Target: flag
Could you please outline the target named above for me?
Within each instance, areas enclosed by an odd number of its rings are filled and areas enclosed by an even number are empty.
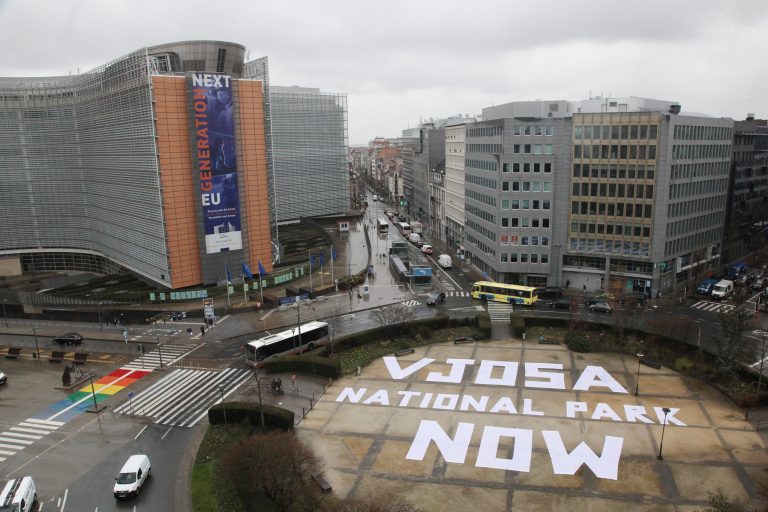
[[[313,267],[313,259],[311,253],[309,253],[309,262],[310,272],[312,271]]]
[[[337,254],[334,247],[332,245],[331,250],[331,256],[332,260],[336,260],[337,258]]]
[[[228,284],[230,284],[232,283],[232,279],[228,263],[227,261],[226,266],[226,276]]]
[[[324,255],[322,252],[319,257],[320,263],[321,266],[325,265]]]
[[[253,275],[250,269],[247,264],[243,261],[242,264],[242,271],[246,278],[251,279],[253,279]]]
[[[266,274],[266,271],[262,264],[260,260],[258,260],[258,271],[260,276]]]

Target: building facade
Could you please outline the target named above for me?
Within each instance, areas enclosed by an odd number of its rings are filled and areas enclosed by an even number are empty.
[[[638,98],[598,98],[576,102],[516,102],[483,110],[483,121],[467,130],[466,152],[466,215],[465,240],[471,263],[494,280],[538,286],[557,285],[618,293],[637,292],[652,295],[690,286],[699,277],[718,268],[720,261],[720,235],[724,222],[733,120],[681,115],[676,103]]]
[[[240,273],[243,262],[255,270],[260,262],[269,272],[278,249],[276,211],[287,218],[298,211],[296,206],[277,210],[274,203],[293,187],[284,174],[298,171],[286,157],[284,129],[289,125],[304,133],[316,133],[329,127],[325,122],[331,116],[335,142],[327,153],[314,138],[308,151],[292,150],[308,156],[304,182],[324,184],[332,179],[321,171],[318,157],[338,154],[341,176],[335,183],[346,183],[346,106],[340,97],[322,98],[320,94],[302,92],[301,107],[291,111],[294,94],[277,92],[278,144],[281,170],[273,180],[270,102],[267,58],[244,62],[245,47],[221,41],[188,41],[143,48],[90,71],[73,76],[41,78],[0,78],[0,177],[16,191],[0,207],[6,221],[0,228],[0,257],[17,261],[21,271],[77,270],[109,273],[124,268],[161,287],[178,288],[218,282]],[[345,211],[348,186],[340,186],[336,197],[324,196],[332,212]],[[289,117],[303,118],[305,123],[285,121]],[[322,112],[312,118],[313,109]]]

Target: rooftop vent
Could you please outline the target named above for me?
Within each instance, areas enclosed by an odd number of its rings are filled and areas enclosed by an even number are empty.
[[[681,109],[681,105],[679,103],[675,103],[670,105],[669,112],[674,115],[676,115],[680,113]]]

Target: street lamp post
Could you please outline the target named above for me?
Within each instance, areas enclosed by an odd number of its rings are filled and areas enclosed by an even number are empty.
[[[40,355],[39,351],[38,340],[36,334],[36,328],[34,327],[32,328],[33,332],[33,335],[35,344],[36,356],[38,360],[40,359]]]
[[[90,384],[92,392],[92,396],[94,405],[94,411],[98,411],[98,407],[93,379],[94,372],[91,370],[89,370],[88,375],[90,380]]]
[[[159,364],[160,368],[163,368],[164,366],[162,358],[161,347],[160,341],[159,340],[159,336],[156,336],[157,348],[159,359]]]
[[[222,408],[224,420],[224,424],[227,425],[227,418],[226,414],[225,401],[224,403],[225,397],[224,392],[225,386],[222,384],[218,385],[221,395],[222,399],[221,397]]]
[[[296,300],[294,304],[295,309],[296,307],[297,315],[297,320],[298,340],[298,344],[300,348],[302,344],[301,341],[301,331],[300,308],[300,296],[296,296]],[[295,344],[294,342],[294,346],[295,348]]]
[[[642,358],[644,355],[643,353],[637,353],[638,361],[637,372],[636,381],[635,396],[638,396],[639,390],[640,367],[640,366]]]
[[[663,460],[662,452],[664,435],[666,423],[667,423],[667,416],[670,411],[671,413],[671,409],[664,407],[666,408],[662,408],[663,413],[664,411],[664,416],[662,428],[662,433],[660,443],[658,458],[658,460]]]
[[[5,327],[8,327],[8,321],[6,311],[6,305],[7,299],[3,299],[2,305],[3,309],[3,314]]]

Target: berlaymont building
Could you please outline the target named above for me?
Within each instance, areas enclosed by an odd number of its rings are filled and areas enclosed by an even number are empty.
[[[308,217],[330,217],[347,214],[349,203],[346,96],[307,88],[270,88],[267,57],[247,62],[245,46],[221,41],[186,41],[142,48],[85,73],[61,77],[0,78],[0,174],[4,199],[0,206],[0,276],[33,271],[81,270],[108,273],[126,269],[155,284],[173,289],[222,281],[228,264],[237,271],[242,261],[255,270],[260,261],[268,272],[280,253],[279,226]]]

